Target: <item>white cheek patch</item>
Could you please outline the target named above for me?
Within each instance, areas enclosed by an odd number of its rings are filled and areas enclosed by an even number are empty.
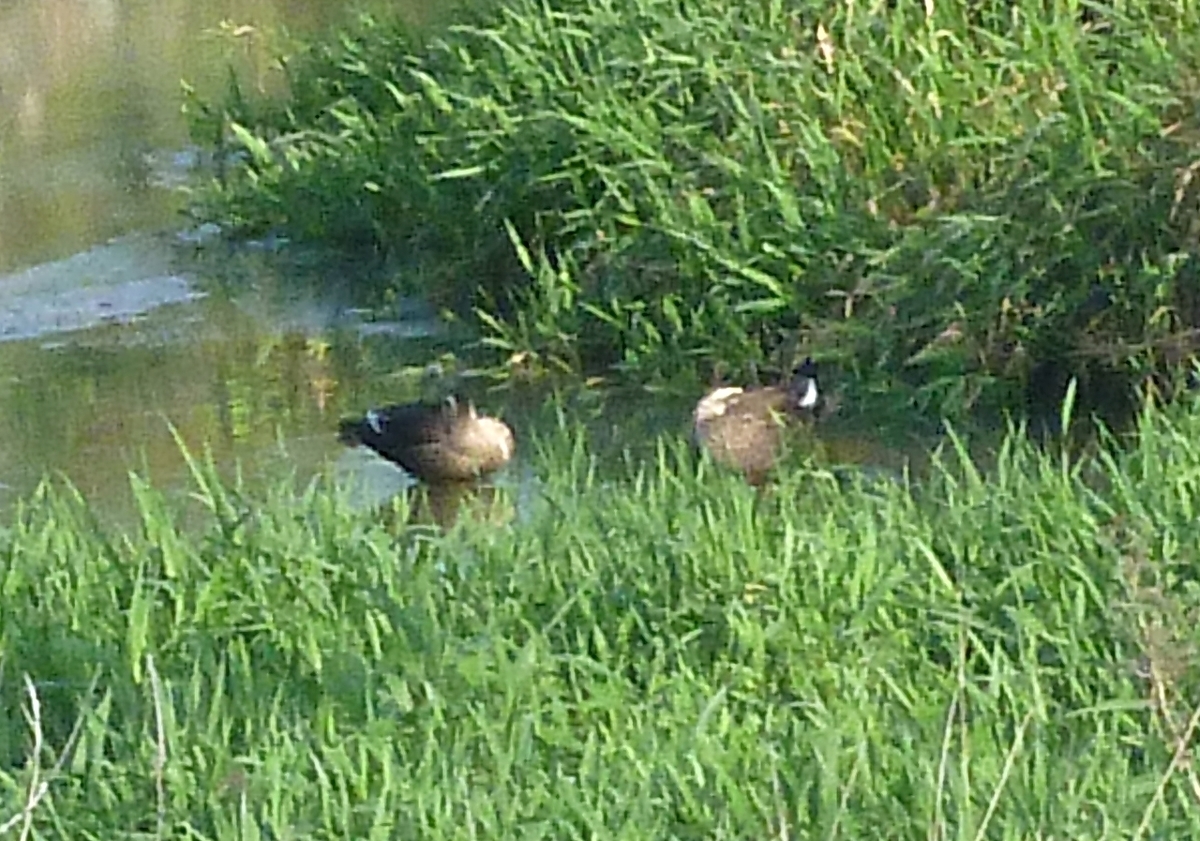
[[[383,416],[379,411],[372,409],[366,413],[365,419],[369,427],[378,435],[383,435]]]
[[[810,377],[808,380],[807,387],[799,402],[799,406],[806,409],[815,407],[819,399],[819,395],[816,380]]]

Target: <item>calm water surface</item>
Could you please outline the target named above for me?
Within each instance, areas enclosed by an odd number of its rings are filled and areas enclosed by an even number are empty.
[[[408,300],[388,315],[370,317],[359,309],[352,289],[381,268],[362,261],[260,243],[234,249],[202,231],[182,230],[180,192],[193,159],[181,111],[181,79],[207,94],[223,85],[231,62],[249,87],[270,91],[279,86],[268,43],[283,28],[304,36],[345,21],[355,8],[389,9],[389,4],[250,0],[198,3],[193,0],[11,0],[0,5],[0,519],[46,475],[66,476],[102,513],[129,514],[131,469],[178,495],[189,489],[187,469],[171,428],[197,453],[207,447],[227,471],[237,462],[249,477],[308,476],[326,468],[366,477],[377,497],[391,493],[404,481],[392,467],[335,443],[337,416],[378,402],[416,398],[421,368],[469,339],[447,329],[426,306]],[[657,431],[685,428],[689,400],[596,393],[576,401],[575,411],[615,448],[649,443]],[[522,438],[555,418],[540,394],[493,393],[478,385],[481,402],[512,420]],[[414,2],[393,9],[420,23],[433,5]],[[517,465],[508,481],[527,475]]]
[[[312,34],[347,20],[357,9],[396,11],[419,24],[429,4],[233,1],[18,0],[0,5],[0,509],[28,493],[44,475],[64,474],[102,509],[119,510],[129,502],[127,471],[134,468],[169,486],[185,484],[184,464],[168,424],[198,450],[207,445],[225,465],[237,458],[265,471],[314,470],[332,455],[328,430],[340,398],[372,379],[375,364],[391,373],[402,358],[418,366],[440,331],[428,312],[405,313],[404,324],[364,326],[339,288],[370,269],[249,247],[191,260],[178,235],[183,185],[193,158],[181,109],[183,79],[205,94],[219,90],[232,63],[248,87],[269,91],[280,88],[269,44],[284,33]]]
[[[169,188],[184,176],[175,159],[186,156],[186,128],[181,109],[181,81],[186,80],[203,93],[220,91],[232,63],[249,89],[278,90],[280,82],[270,46],[285,30],[299,35],[315,33],[349,18],[355,8],[394,9],[417,22],[428,4],[414,0],[408,4],[283,0],[155,0],[11,0],[0,4],[0,272],[72,255],[120,234],[170,224],[181,200]]]

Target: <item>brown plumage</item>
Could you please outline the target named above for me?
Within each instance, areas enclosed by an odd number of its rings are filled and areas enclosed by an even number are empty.
[[[404,469],[420,480],[431,483],[465,482],[484,477],[505,465],[515,453],[515,440],[511,428],[499,419],[479,414],[471,403],[451,397],[437,404],[413,403],[386,406],[368,411],[363,418],[341,420],[338,439],[349,446],[363,445]]]
[[[696,444],[708,450],[714,461],[742,471],[751,484],[761,484],[781,454],[781,448],[789,428],[798,422],[816,417],[820,411],[822,400],[818,387],[815,363],[807,357],[785,385],[753,388],[723,387],[715,389],[699,401],[693,413],[693,436]]]

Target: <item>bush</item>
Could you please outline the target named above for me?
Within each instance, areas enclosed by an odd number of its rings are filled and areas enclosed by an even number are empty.
[[[292,98],[285,103],[249,101],[238,91],[201,111],[196,132],[246,154],[196,203],[198,213],[244,228],[282,227],[295,236],[344,241],[369,239],[387,250],[426,257],[475,298],[489,343],[520,364],[580,370],[615,366],[642,378],[673,377],[719,361],[738,367],[772,358],[784,365],[797,346],[841,363],[880,410],[915,401],[919,408],[955,418],[974,408],[1013,408],[1028,391],[1056,406],[1068,376],[1082,376],[1086,394],[1127,390],[1132,372],[1174,366],[1193,353],[1200,308],[1192,234],[1197,216],[1192,146],[1199,26],[1192,6],[1150,1],[1078,15],[1070,4],[976,2],[925,4],[744,3],[727,0],[612,0],[602,3],[512,1],[420,40],[393,24],[366,20],[355,33],[314,47],[288,64]]]

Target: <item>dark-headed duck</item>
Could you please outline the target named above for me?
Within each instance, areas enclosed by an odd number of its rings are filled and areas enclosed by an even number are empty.
[[[696,444],[708,450],[714,461],[742,471],[752,484],[761,484],[780,455],[781,446],[788,429],[798,423],[815,418],[820,413],[822,398],[818,385],[816,367],[811,358],[807,358],[795,370],[787,383],[775,386],[745,388],[739,387],[719,387],[705,395],[696,405],[693,415],[693,436]]]

